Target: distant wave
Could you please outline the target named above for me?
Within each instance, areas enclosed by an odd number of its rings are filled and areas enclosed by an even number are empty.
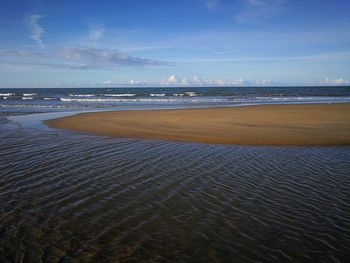
[[[34,96],[38,94],[36,93],[23,93],[23,96],[28,97]]]
[[[13,93],[0,93],[0,96],[12,96],[16,94]]]
[[[178,103],[187,102],[213,102],[224,101],[224,99],[212,98],[195,99],[175,98],[123,98],[74,98],[60,98],[61,101],[66,102],[118,102],[180,102]]]
[[[197,96],[199,95],[195,92],[189,91],[190,92],[178,93],[172,94],[172,96]]]
[[[22,97],[23,100],[32,100],[34,98],[32,97]]]
[[[136,94],[103,94],[103,96],[110,97],[129,97],[136,96]]]
[[[76,97],[92,97],[97,95],[94,94],[68,94],[69,96]]]
[[[3,108],[73,108],[76,106],[68,105],[56,105],[38,104],[4,104],[0,104],[0,107]]]
[[[93,98],[89,99],[81,98],[60,98],[61,101],[70,102],[147,102],[156,101],[154,102],[161,101],[178,101],[175,99],[146,99],[148,98],[132,99],[122,98],[118,99],[106,98]]]

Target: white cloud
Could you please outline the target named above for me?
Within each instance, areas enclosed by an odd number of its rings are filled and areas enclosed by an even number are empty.
[[[287,0],[245,0],[246,4],[251,7],[264,7],[275,8],[276,6],[280,6],[286,4]]]
[[[49,68],[62,69],[84,69],[82,66],[73,64],[56,63],[37,61],[24,61],[4,60],[0,60],[0,64],[6,65],[19,66],[40,66]]]
[[[18,50],[4,49],[0,49],[0,56],[11,57],[43,57],[47,56],[47,53],[41,52],[34,52],[22,50]]]
[[[94,26],[90,29],[88,37],[90,39],[88,40],[94,41],[98,41],[103,37],[105,30],[103,26]]]
[[[150,85],[158,85],[179,86],[241,86],[250,85],[250,82],[246,80],[242,79],[235,79],[227,80],[221,77],[204,79],[199,77],[195,75],[190,79],[184,78],[179,78],[174,75],[171,75],[171,76],[159,82],[147,83]]]
[[[218,86],[233,85],[237,81],[233,80],[229,81],[219,77],[218,78],[214,78],[204,79],[197,77],[199,76],[194,75],[192,79],[192,80],[189,81],[190,85],[205,86]]]
[[[84,64],[82,60],[86,59],[97,60],[96,62],[100,60],[106,60],[104,61],[112,60],[118,57],[122,60],[134,60],[133,62],[137,65],[137,61],[145,64],[148,62],[155,64],[157,60],[153,60],[141,58],[132,57],[126,53],[115,49],[111,49],[75,47],[64,47],[66,48],[61,48],[52,53],[48,52],[35,52],[23,50],[7,49],[0,49],[0,57],[17,57],[28,58],[32,57],[43,58],[52,58],[58,55],[66,58],[72,61],[79,60],[79,56],[86,56],[85,58],[81,58],[79,62],[80,65]],[[350,51],[325,53],[305,55],[301,56],[279,57],[221,57],[213,58],[203,57],[183,58],[179,58],[173,63],[202,63],[225,62],[256,61],[323,61],[340,60],[345,61],[350,60]],[[162,61],[158,61],[158,64],[169,65],[172,63]],[[109,62],[112,64],[117,61]]]
[[[171,64],[167,62],[139,57],[134,57],[124,52],[114,49],[93,48],[75,47],[63,47],[51,52],[31,52],[29,51],[0,49],[0,58],[3,57],[7,60],[0,60],[0,63],[4,64],[19,65],[31,65],[44,66],[54,68],[81,69],[111,69],[121,67],[134,67],[157,66],[165,65],[166,66],[170,66]],[[67,63],[57,63],[56,59],[65,60]]]
[[[321,84],[330,85],[343,85],[350,84],[350,81],[342,78],[334,79],[326,78],[325,80],[321,82]]]
[[[269,79],[263,79],[261,80],[256,80],[255,83],[257,86],[270,86],[283,85],[283,83]]]
[[[45,33],[44,29],[39,25],[39,20],[44,16],[40,15],[29,15],[31,16],[27,17],[26,21],[31,34],[30,37],[42,48],[44,48],[44,45],[42,39],[41,39],[43,34]]]
[[[129,80],[128,84],[129,83],[131,85],[139,85],[140,83],[140,81],[134,80]]]
[[[246,0],[246,1],[248,5],[256,7],[261,6],[268,4],[270,4],[274,2],[276,2],[276,0]]]
[[[166,79],[161,81],[161,84],[166,85],[174,85],[178,83],[178,80],[176,76],[174,75],[170,76],[170,77]]]
[[[212,10],[218,7],[219,3],[220,5],[220,0],[203,0],[203,4],[204,3],[208,10]]]
[[[244,7],[242,11],[236,16],[237,21],[241,22],[245,22],[254,20],[260,18],[268,18],[277,14],[281,13],[284,9],[286,4],[287,4],[287,0],[244,0]]]
[[[176,85],[183,86],[187,86],[191,84],[192,82],[187,80],[186,78],[179,78],[174,75],[173,75],[162,81],[159,83],[162,85],[169,85],[173,86]]]
[[[137,57],[133,57],[125,53],[115,49],[92,48],[76,47],[65,47],[57,50],[57,54],[62,57],[78,65],[82,68],[93,69],[99,68],[106,69],[110,69],[118,67],[132,67],[149,66],[170,65],[167,62],[149,59]]]
[[[350,60],[350,51],[347,52],[342,52],[324,53],[307,55],[301,56],[279,57],[230,57],[206,58],[197,57],[193,58],[178,58],[175,62],[193,63],[204,62],[224,62],[255,61],[317,61],[340,60]]]
[[[184,78],[180,81],[180,85],[185,86],[189,85],[189,83],[186,78]]]
[[[216,78],[207,78],[209,79],[200,78],[195,75],[191,78],[180,78],[173,75],[161,80],[152,80],[154,81],[146,80],[136,80],[132,79],[128,80],[108,80],[97,83],[81,83],[80,87],[81,86],[93,86],[97,87],[103,85],[107,86],[120,87],[162,87],[166,86],[173,87],[202,87],[235,86],[282,86],[283,83],[270,80],[255,80],[249,81],[241,78],[233,79],[225,79],[220,77]],[[78,85],[76,82],[74,85]]]

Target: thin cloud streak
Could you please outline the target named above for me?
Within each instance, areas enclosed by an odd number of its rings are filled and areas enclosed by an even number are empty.
[[[109,69],[117,67],[135,67],[152,66],[169,65],[169,63],[162,61],[143,58],[135,57],[128,55],[128,54],[115,49],[90,48],[72,47],[65,47],[57,50],[57,54],[61,57],[90,69],[96,68]]]
[[[56,49],[53,53],[24,51],[18,50],[0,50],[0,57],[7,57],[5,58],[13,57],[18,58],[15,60],[4,59],[6,60],[0,60],[0,64],[21,65],[44,66],[52,68],[81,69],[111,69],[123,67],[135,67],[158,66],[168,66],[172,65],[169,62],[130,56],[130,55],[115,49],[90,48],[78,47],[64,47]],[[43,61],[33,61],[17,60],[20,58],[35,58],[35,57],[43,59],[58,59],[67,61],[67,63],[55,63]]]
[[[41,15],[30,15],[26,20],[28,27],[31,33],[30,37],[42,48],[44,48],[45,47],[42,40],[42,36],[45,32],[43,28],[40,26],[39,21],[43,16]]]
[[[1,49],[0,49],[0,56],[13,57],[11,56],[18,57],[45,57],[49,56],[49,53],[39,52],[34,52],[22,50]]]
[[[266,19],[271,17],[280,13],[284,10],[287,3],[287,0],[244,0],[244,7],[242,11],[238,14],[236,16],[236,20],[239,22],[247,22],[258,19]]]
[[[57,69],[89,69],[84,65],[67,64],[51,63],[39,62],[21,61],[2,60],[0,60],[0,64],[6,65],[19,66],[40,66]]]
[[[284,57],[253,57],[231,58],[201,58],[183,59],[179,59],[174,62],[177,62],[193,63],[202,62],[228,62],[261,61],[285,61],[312,60],[349,60],[350,58],[350,52],[337,52],[335,53],[326,53],[311,55],[304,56]]]

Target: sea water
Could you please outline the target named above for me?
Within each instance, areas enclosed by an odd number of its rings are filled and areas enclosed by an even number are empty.
[[[349,101],[350,88],[344,87],[308,88],[190,88],[86,89],[9,89],[0,91],[0,262],[346,262],[349,256],[350,238],[350,147],[264,147],[172,142],[166,141],[112,138],[46,128],[34,124],[45,119],[83,110],[136,109],[164,107],[201,107],[264,103],[335,102]]]

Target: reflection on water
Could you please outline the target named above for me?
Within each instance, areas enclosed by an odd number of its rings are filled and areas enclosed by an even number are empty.
[[[344,262],[349,253],[350,235],[350,147],[250,147],[166,142],[162,141],[117,139],[72,133],[66,131],[27,129],[4,122],[0,126],[0,262],[164,262],[168,261],[245,262]]]

